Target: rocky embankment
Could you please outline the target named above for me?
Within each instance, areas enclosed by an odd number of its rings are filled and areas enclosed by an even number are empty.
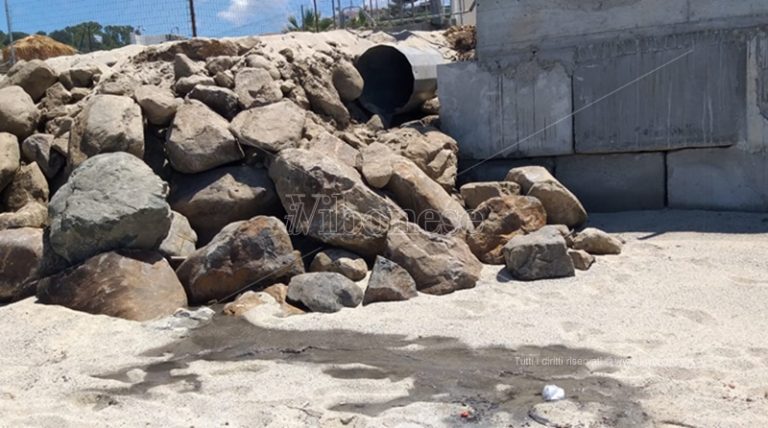
[[[10,303],[36,294],[39,303],[60,305],[86,312],[140,320],[167,316],[181,307],[237,300],[225,310],[235,314],[263,303],[280,304],[281,313],[335,312],[347,307],[410,299],[421,293],[444,294],[476,286],[483,264],[505,264],[513,278],[524,280],[573,276],[576,269],[588,270],[596,255],[620,253],[622,242],[596,229],[580,230],[588,218],[580,202],[543,167],[516,167],[503,182],[469,183],[457,189],[458,144],[441,131],[436,99],[424,104],[418,120],[404,122],[368,113],[357,101],[365,85],[355,66],[356,57],[377,41],[390,41],[384,35],[335,32],[324,35],[291,35],[235,40],[191,40],[150,48],[131,48],[121,52],[18,63],[0,85],[0,303]],[[428,44],[452,57],[441,36],[433,33],[400,42]]]

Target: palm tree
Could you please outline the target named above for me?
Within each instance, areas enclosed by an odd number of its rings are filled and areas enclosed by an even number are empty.
[[[322,18],[320,11],[316,16],[313,10],[305,10],[301,24],[296,17],[292,15],[288,17],[288,24],[284,30],[286,32],[302,31],[311,32],[318,32],[328,31],[336,26],[332,18]]]

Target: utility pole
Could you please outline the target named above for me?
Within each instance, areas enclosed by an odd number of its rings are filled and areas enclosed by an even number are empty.
[[[195,12],[194,0],[189,0],[189,7],[191,23],[192,35],[193,38],[196,38],[197,36],[196,15]]]
[[[11,57],[11,64],[15,64],[16,62],[15,48],[14,44],[11,18],[9,4],[9,0],[4,0],[4,4],[7,21],[9,43],[9,49]]]
[[[314,8],[314,20],[315,32],[319,32],[319,20],[317,4],[317,0],[313,0]]]
[[[303,3],[300,7],[301,17],[301,28],[298,30],[302,31],[306,31],[305,14],[304,7]]]

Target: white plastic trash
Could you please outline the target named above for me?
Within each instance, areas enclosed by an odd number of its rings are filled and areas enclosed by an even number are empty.
[[[565,391],[561,388],[556,385],[546,385],[542,391],[542,396],[545,401],[555,401],[560,400],[565,398]]]

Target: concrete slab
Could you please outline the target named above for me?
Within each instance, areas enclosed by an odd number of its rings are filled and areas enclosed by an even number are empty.
[[[725,149],[709,149],[685,150],[668,154],[668,189],[669,207],[674,208],[697,209],[715,209],[762,212],[768,211],[768,153],[762,152],[754,153],[736,147]]]
[[[457,177],[458,187],[467,183],[493,181],[501,181],[505,180],[507,174],[511,169],[523,166],[541,166],[547,168],[550,172],[554,174],[555,168],[555,163],[553,158],[531,158],[514,160],[506,159],[495,159],[486,161],[471,159],[460,159],[459,164],[459,172]]]
[[[644,39],[633,48],[626,43],[608,42],[593,47],[590,54],[593,58],[580,63],[574,71],[575,145],[577,153],[603,153],[670,150],[685,148],[729,146],[745,139],[746,45],[743,39],[717,32],[682,36]],[[585,48],[579,56],[584,59]]]
[[[572,87],[571,78],[561,64],[553,63],[542,66],[533,61],[519,65],[513,72],[506,72],[502,78],[502,101],[503,105],[502,146],[494,148],[494,153],[506,158],[521,158],[573,154]]]
[[[665,207],[666,186],[664,153],[567,156],[556,158],[556,177],[578,197],[588,212],[610,212],[634,210],[659,209]]]
[[[476,159],[480,159],[492,156],[502,145],[501,119],[502,111],[501,77],[483,69],[474,62],[463,62],[438,66],[438,94],[441,106],[440,110],[442,130],[457,140],[460,148],[460,155]]]

